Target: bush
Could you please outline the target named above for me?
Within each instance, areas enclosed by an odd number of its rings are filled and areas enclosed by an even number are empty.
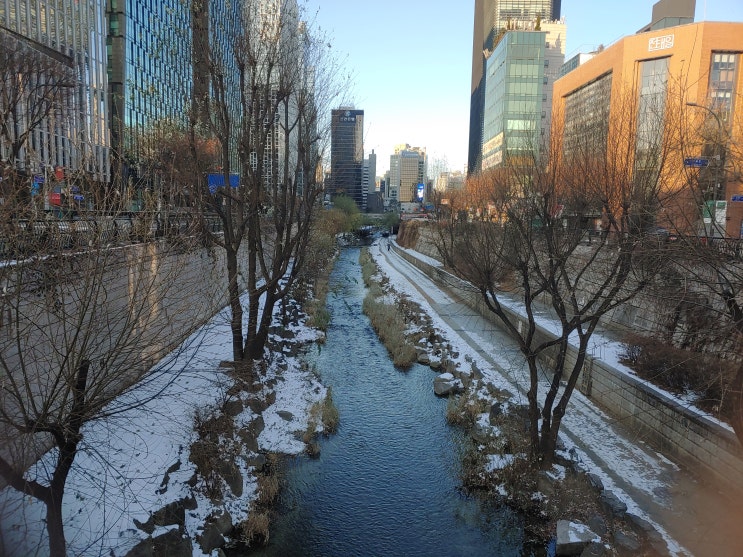
[[[698,352],[679,348],[656,338],[630,334],[626,339],[621,361],[633,369],[638,376],[673,393],[680,394],[692,393],[696,395],[696,403],[701,409],[711,413],[720,418],[729,420],[732,416],[732,405],[728,395],[737,370],[737,363],[722,359],[714,354]]]

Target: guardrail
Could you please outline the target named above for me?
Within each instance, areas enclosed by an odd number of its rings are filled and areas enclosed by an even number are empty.
[[[218,233],[222,231],[221,220],[215,215],[208,215],[202,218],[189,213],[178,213],[166,215],[154,213],[129,213],[118,215],[79,215],[67,220],[48,217],[37,219],[13,219],[0,230],[0,257],[10,257],[53,250],[78,249],[93,245],[125,245],[133,243],[141,243],[169,237],[175,237],[194,234],[200,226],[210,233]]]

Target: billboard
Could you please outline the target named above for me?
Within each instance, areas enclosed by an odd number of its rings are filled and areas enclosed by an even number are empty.
[[[210,193],[213,194],[216,192],[217,188],[225,186],[224,174],[216,173],[209,173],[207,176],[208,185]],[[233,188],[237,188],[239,185],[239,174],[230,174],[229,184]]]
[[[417,186],[417,197],[419,200],[423,200],[424,196],[425,189],[425,185],[422,183],[418,183]]]

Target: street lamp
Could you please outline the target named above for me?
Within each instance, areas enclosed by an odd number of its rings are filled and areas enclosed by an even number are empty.
[[[711,219],[708,236],[715,237],[718,230],[717,223],[717,191],[721,177],[722,163],[722,150],[721,139],[723,135],[724,129],[723,125],[717,113],[708,107],[694,102],[687,102],[686,105],[692,107],[703,109],[713,116],[718,126],[718,140],[716,143],[716,150],[717,152],[715,157],[717,161],[715,170],[716,176],[713,185],[713,190],[712,209],[710,212],[710,219]],[[725,236],[724,231],[720,236]]]

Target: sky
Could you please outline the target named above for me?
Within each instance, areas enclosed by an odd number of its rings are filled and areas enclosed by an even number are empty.
[[[398,143],[425,148],[429,157],[429,175],[444,164],[450,170],[463,170],[467,162],[472,48],[475,0],[301,0],[311,24],[327,33],[337,58],[352,76],[350,97],[356,109],[365,110],[364,139],[366,157],[373,149],[377,156],[377,175],[381,177],[389,167],[389,158]],[[653,0],[562,0],[561,11],[567,25],[566,58],[579,52],[591,51],[601,44],[608,46],[624,36],[633,34],[651,20]],[[695,21],[743,21],[743,0],[697,0]]]

